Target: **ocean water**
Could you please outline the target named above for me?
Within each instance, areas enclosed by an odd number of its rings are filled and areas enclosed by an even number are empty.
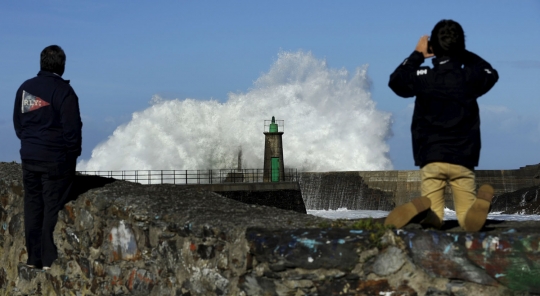
[[[307,210],[308,214],[321,217],[332,219],[352,219],[371,218],[382,218],[387,216],[389,212],[385,211],[367,210],[349,210],[345,208],[341,208],[336,210]],[[540,221],[540,215],[511,215],[503,214],[499,213],[492,213],[488,214],[488,219],[498,220],[513,221],[532,221],[530,220]],[[445,209],[445,215],[444,220],[456,220],[456,216],[455,211],[449,209]]]
[[[187,98],[165,99],[156,95],[150,99],[150,106],[145,110],[133,113],[131,121],[117,128],[109,138],[93,149],[91,158],[80,161],[77,166],[79,171],[114,170],[196,170],[237,168],[238,151],[242,150],[242,169],[263,168],[264,138],[264,122],[275,116],[276,120],[284,120],[283,146],[285,167],[305,171],[389,170],[393,168],[388,156],[389,148],[386,140],[391,133],[391,114],[378,110],[371,96],[367,66],[360,66],[352,73],[343,68],[339,69],[329,67],[324,59],[317,58],[309,52],[298,51],[294,52],[280,52],[268,72],[254,78],[253,87],[243,92],[230,92],[226,102]]]

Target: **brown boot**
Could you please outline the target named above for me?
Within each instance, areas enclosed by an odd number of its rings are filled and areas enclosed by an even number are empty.
[[[432,202],[426,197],[419,197],[414,199],[409,202],[397,207],[391,211],[385,220],[384,225],[392,225],[399,229],[403,227],[409,223],[414,217],[430,208]]]
[[[466,213],[463,227],[466,231],[473,232],[479,231],[484,225],[488,214],[490,209],[492,198],[493,198],[494,190],[491,185],[485,184],[478,189],[477,198]]]

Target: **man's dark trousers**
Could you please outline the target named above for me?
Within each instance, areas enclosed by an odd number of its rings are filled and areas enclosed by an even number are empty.
[[[69,199],[71,189],[75,172],[75,160],[61,163],[30,160],[23,160],[22,163],[24,188],[25,188],[24,205],[26,247],[28,254],[28,259],[27,264],[39,267],[45,266],[50,267],[57,257],[57,249],[54,243],[53,237],[53,233],[58,217],[58,213]]]

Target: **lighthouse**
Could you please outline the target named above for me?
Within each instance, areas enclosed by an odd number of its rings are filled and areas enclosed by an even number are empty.
[[[273,115],[270,124],[266,124],[270,121],[265,120],[264,129],[265,141],[264,164],[263,182],[276,182],[285,181],[282,140],[282,136],[284,132],[284,120],[278,120],[276,121]]]

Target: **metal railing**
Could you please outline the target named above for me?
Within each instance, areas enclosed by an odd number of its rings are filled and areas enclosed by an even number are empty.
[[[246,183],[269,182],[263,179],[269,179],[270,172],[265,176],[264,169],[220,169],[218,170],[132,170],[110,171],[78,171],[79,174],[105,177],[134,182],[142,184],[208,184],[231,183]],[[291,182],[298,181],[298,174],[297,169],[285,169],[284,181]]]

